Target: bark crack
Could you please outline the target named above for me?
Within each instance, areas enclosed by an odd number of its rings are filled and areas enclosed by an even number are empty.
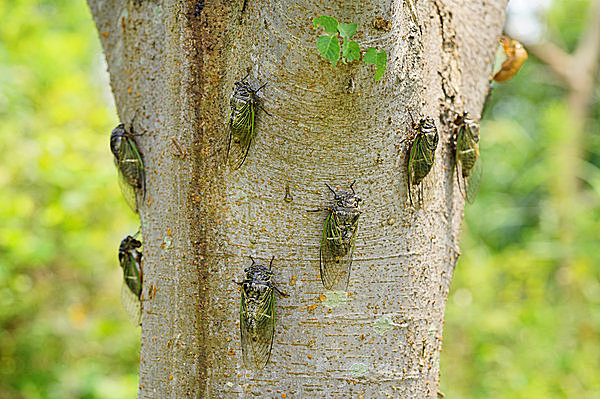
[[[118,0],[91,0],[107,55],[116,101],[122,114],[138,103],[145,111],[137,117],[148,131],[142,143],[148,174],[149,195],[144,208],[144,249],[149,285],[155,287],[144,305],[139,397],[381,397],[436,397],[444,308],[457,255],[456,243],[463,201],[454,189],[452,148],[444,121],[438,124],[444,145],[426,188],[431,195],[424,210],[408,209],[404,181],[406,156],[398,156],[396,144],[407,129],[408,110],[436,115],[456,109],[477,92],[461,81],[461,70],[483,80],[487,73],[471,54],[460,65],[458,47],[472,54],[484,54],[496,31],[484,30],[484,13],[472,15],[478,36],[464,30],[463,17],[472,11],[451,0],[432,0],[437,11],[420,1],[419,16],[427,12],[422,36],[411,21],[404,1],[393,2],[392,36],[382,38],[369,30],[357,32],[357,40],[391,47],[387,76],[376,83],[366,67],[322,63],[314,44],[318,35],[308,17],[328,14],[366,27],[376,15],[388,16],[390,4],[372,1],[373,11],[365,12],[365,5],[313,2],[249,2],[240,16],[244,1],[216,2],[197,0],[142,2],[140,10],[129,10],[125,33],[117,16],[126,11]],[[248,254],[264,259],[276,256],[276,281],[284,281],[291,298],[275,302],[275,341],[268,366],[259,371],[244,368],[239,331],[239,293],[232,283],[248,265]],[[354,179],[365,203],[348,292],[339,306],[335,294],[324,290],[319,274],[319,250],[325,218],[307,214],[306,209],[324,206],[333,200],[324,183],[346,185]],[[230,97],[233,83],[245,75],[250,65],[250,82],[268,83],[259,100],[270,115],[259,109],[249,157],[243,167],[233,173],[224,165]],[[488,0],[482,8],[496,11],[505,0]],[[503,13],[490,13],[499,30]]]
[[[434,0],[434,4],[440,24],[441,42],[441,60],[442,66],[440,71],[438,71],[441,81],[441,85],[445,98],[441,101],[442,113],[439,119],[448,127],[454,119],[456,112],[455,108],[461,105],[462,102],[459,95],[459,87],[461,80],[461,73],[459,64],[460,58],[459,50],[456,38],[456,32],[454,27],[452,11],[447,8],[441,0]]]

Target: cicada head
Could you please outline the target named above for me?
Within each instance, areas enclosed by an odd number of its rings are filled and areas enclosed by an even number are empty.
[[[123,239],[120,245],[119,251],[127,252],[141,247],[143,245],[140,241],[129,235],[124,239]]]
[[[362,200],[359,196],[354,193],[350,192],[344,192],[346,193],[336,194],[336,206],[344,208],[359,208],[359,205]]]
[[[253,264],[249,267],[245,268],[245,277],[242,285],[244,290],[249,297],[259,297],[266,291],[272,288],[271,280],[273,272],[271,270],[271,265],[268,266],[256,264],[252,258]]]
[[[439,139],[439,136],[435,124],[434,120],[429,116],[420,119],[419,126],[418,125],[419,132],[423,134],[427,143],[428,148],[434,151],[437,147]]]
[[[433,118],[429,116],[425,116],[420,118],[419,125],[420,129],[424,130],[431,129],[435,129],[435,124]]]
[[[272,275],[272,271],[267,266],[254,263],[249,267],[245,268],[244,273],[245,271],[245,280],[262,281],[266,282],[270,281]]]
[[[236,81],[234,84],[234,89],[230,99],[230,104],[231,108],[235,110],[248,103],[255,101],[255,90],[252,89],[248,82],[243,80],[241,81]]]
[[[120,123],[117,127],[114,128],[111,134],[110,141],[110,145],[111,151],[116,158],[118,158],[122,142],[126,134],[125,127],[124,123]]]
[[[338,193],[331,188],[327,183],[326,185],[334,195],[334,198],[336,202],[336,207],[343,208],[354,208],[358,209],[359,205],[362,200],[355,192],[353,188],[354,182],[350,185],[352,192],[344,192]]]
[[[472,118],[469,113],[465,111],[462,115],[458,115],[454,123],[460,131],[461,130],[470,136],[468,137],[478,144],[479,140],[480,132],[479,123]]]
[[[119,249],[119,258],[121,267],[125,269],[126,260],[130,257],[137,261],[141,258],[141,253],[136,249],[141,247],[142,243],[133,237],[128,235],[127,237],[122,240]]]
[[[465,119],[465,125],[468,129],[474,141],[478,144],[480,136],[479,124],[474,120],[469,117]]]

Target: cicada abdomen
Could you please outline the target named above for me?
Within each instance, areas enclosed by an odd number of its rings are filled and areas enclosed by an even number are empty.
[[[142,252],[138,250],[143,244],[132,236],[128,236],[121,241],[118,254],[120,265],[123,271],[123,283],[121,291],[121,297],[123,306],[127,313],[131,321],[135,325],[141,325],[141,297],[143,280],[142,259]]]
[[[275,323],[274,312],[274,292],[284,296],[288,295],[279,290],[272,282],[273,273],[271,268],[274,256],[268,266],[256,264],[252,258],[252,264],[244,270],[245,274],[243,282],[236,282],[241,288],[240,322],[241,342],[244,363],[248,369],[261,369],[268,363],[272,349]]]
[[[469,116],[468,112],[464,112],[463,115],[457,117],[455,123],[456,127],[455,140],[455,158],[457,178],[460,191],[463,196],[469,203],[473,202],[478,191],[482,174],[482,166],[479,149],[479,124]]]
[[[360,207],[361,198],[355,193],[352,182],[350,186],[351,192],[336,193],[328,184],[327,187],[333,192],[335,201],[332,206],[325,208],[328,212],[323,231],[320,249],[320,274],[324,287],[330,290],[346,290],[348,285],[358,228],[358,223],[361,212]]]
[[[415,206],[412,197],[412,191],[419,186],[418,195],[418,205],[422,204],[423,198],[421,182],[429,173],[435,161],[435,152],[438,144],[439,138],[438,132],[433,119],[428,116],[420,118],[419,123],[412,122],[412,127],[415,131],[415,137],[409,149],[408,164],[408,192],[411,205]]]
[[[259,106],[257,94],[266,84],[254,90],[246,80],[248,74],[240,81],[236,81],[234,85],[234,90],[230,98],[230,107],[231,111],[229,121],[229,135],[227,151],[227,156],[229,164],[232,170],[235,170],[242,166],[248,154],[254,135],[255,119],[256,107]]]
[[[142,157],[137,147],[132,129],[127,129],[122,122],[112,132],[110,140],[110,147],[115,159],[115,164],[117,168],[119,177],[119,183],[123,196],[127,203],[134,212],[138,213],[137,198],[137,192],[141,189],[143,198],[145,195],[145,183],[144,166]]]

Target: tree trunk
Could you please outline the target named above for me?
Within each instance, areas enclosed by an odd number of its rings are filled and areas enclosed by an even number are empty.
[[[143,315],[139,397],[295,397],[436,397],[445,303],[458,253],[458,237],[464,204],[455,177],[450,122],[458,112],[480,113],[504,16],[505,0],[469,3],[447,0],[418,1],[413,16],[409,2],[368,1],[325,5],[318,1],[239,2],[89,0],[108,62],[112,88],[121,120],[133,125],[145,161],[147,193],[139,208],[144,240]],[[240,292],[235,285],[251,262],[248,255],[266,263],[274,255],[274,280],[290,297],[276,297],[274,342],[270,362],[262,371],[246,370],[241,357],[239,317]],[[353,180],[363,204],[348,291],[332,293],[324,289],[319,276],[319,249],[326,212],[306,212],[332,204],[332,196],[325,183],[346,191]],[[344,22],[358,22],[357,42],[385,48],[389,58],[384,79],[375,82],[372,69],[359,62],[333,67],[318,54],[316,43],[319,33],[312,28],[312,17],[326,14]],[[233,84],[247,74],[253,88],[269,83],[259,94],[264,110],[258,109],[253,143],[243,167],[233,172],[226,165],[228,106]],[[441,136],[434,167],[424,182],[424,206],[417,211],[407,203],[406,140],[411,134],[409,113],[433,116]],[[378,16],[392,21],[391,33],[375,30],[371,21]],[[293,200],[284,201],[287,189]]]

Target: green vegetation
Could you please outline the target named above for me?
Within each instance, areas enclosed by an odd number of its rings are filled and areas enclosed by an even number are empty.
[[[0,147],[3,161],[0,167],[0,383],[1,398],[132,398],[136,395],[140,331],[129,322],[119,300],[123,274],[116,255],[121,238],[138,230],[137,219],[122,199],[108,143],[111,130],[118,124],[107,85],[97,34],[85,2],[61,0],[23,0],[0,4]],[[474,205],[466,207],[466,227],[462,234],[462,255],[457,266],[448,303],[442,360],[441,389],[449,399],[576,398],[600,398],[600,238],[600,92],[596,89],[580,146],[581,158],[564,158],[563,146],[571,140],[573,122],[567,108],[566,90],[532,54],[522,69],[511,81],[496,85],[488,113],[481,124],[480,150],[485,167],[481,187]],[[548,18],[557,43],[572,51],[579,38],[588,1],[555,3]],[[578,166],[577,192],[561,192],[559,182],[566,167]],[[570,210],[568,244],[564,243],[565,228],[559,216],[564,196],[572,196],[575,206]],[[366,366],[358,362],[351,371],[362,376]],[[353,37],[348,26],[333,33]]]
[[[120,302],[122,275],[117,256],[120,239],[137,230],[136,219],[121,197],[109,145],[110,132],[118,122],[108,89],[99,42],[89,10],[83,1],[51,0],[43,1],[22,0],[0,4],[0,151],[2,158],[0,169],[0,326],[0,398],[132,398],[136,395],[139,352],[139,329],[130,324]]]
[[[455,271],[447,308],[441,369],[441,390],[451,399],[506,398],[600,398],[600,190],[600,111],[598,87],[592,99],[592,108],[580,141],[581,155],[576,159],[564,155],[567,145],[578,138],[573,134],[573,121],[568,109],[567,91],[545,65],[530,54],[530,58],[512,80],[501,84],[496,83],[489,110],[481,124],[480,148],[484,166],[481,188],[474,204],[465,208],[465,228],[462,233],[461,256]],[[589,2],[556,2],[550,11],[549,27],[555,41],[572,52],[578,41]],[[576,192],[561,192],[568,167],[577,169]],[[566,209],[564,200],[568,197],[574,206]],[[566,213],[566,220],[561,221],[561,213]]]
[[[362,59],[368,65],[370,64],[375,65],[376,69],[374,77],[377,80],[381,79],[386,69],[387,61],[387,53],[374,47],[370,47],[363,52],[357,42],[352,39],[357,29],[357,24],[353,23],[347,24],[338,22],[335,18],[327,16],[320,16],[313,19],[314,28],[322,27],[325,34],[319,37],[317,43],[317,47],[323,58],[329,60],[334,68],[340,59],[345,63],[350,63]],[[340,40],[343,42],[340,47]]]

